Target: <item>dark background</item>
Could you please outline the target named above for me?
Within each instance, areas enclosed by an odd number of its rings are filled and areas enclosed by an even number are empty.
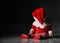
[[[45,15],[49,17],[46,19],[51,25],[52,23],[52,28],[55,34],[58,35],[60,35],[57,33],[60,33],[60,1],[56,0],[57,1],[53,0],[20,0],[12,1],[14,0],[9,1],[7,0],[5,3],[3,0],[3,7],[1,9],[1,15],[0,22],[1,20],[0,25],[1,29],[0,32],[1,30],[1,35],[2,37],[7,36],[18,36],[23,33],[27,34],[28,33],[32,23],[34,20],[31,14],[32,14],[33,11],[38,8],[43,7],[45,8]]]

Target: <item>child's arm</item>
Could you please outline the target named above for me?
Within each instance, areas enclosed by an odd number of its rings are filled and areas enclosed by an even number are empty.
[[[35,31],[34,30],[32,27],[29,32],[29,34],[31,34]]]

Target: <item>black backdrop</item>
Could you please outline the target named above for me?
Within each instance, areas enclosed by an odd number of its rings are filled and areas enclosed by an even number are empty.
[[[14,36],[19,35],[23,33],[27,34],[29,31],[31,25],[34,20],[31,14],[34,10],[40,7],[44,7],[45,9],[45,13],[47,17],[48,15],[48,18],[46,20],[50,23],[51,23],[53,27],[57,27],[52,30],[56,30],[54,29],[58,28],[57,31],[58,31],[60,27],[59,28],[60,23],[59,25],[60,22],[59,18],[60,20],[60,5],[59,7],[60,4],[58,0],[54,1],[56,0],[44,0],[46,1],[42,0],[23,0],[9,1],[7,0],[5,5],[4,1],[3,3],[3,7],[1,9],[1,19],[0,17],[1,21],[1,24],[0,25],[2,30],[1,33],[2,33],[1,36]]]

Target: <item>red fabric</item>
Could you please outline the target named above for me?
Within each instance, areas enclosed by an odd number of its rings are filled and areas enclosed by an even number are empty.
[[[34,31],[31,35],[33,35],[33,38],[36,40],[40,38],[41,34],[44,38],[45,37],[48,35],[45,33],[51,29],[50,25],[48,25],[43,29],[39,28],[41,27],[37,27],[33,25],[32,24],[32,29],[34,29]],[[35,33],[38,32],[37,34]],[[32,36],[31,36],[31,37],[32,37]]]
[[[36,32],[41,33],[49,31],[51,29],[50,25],[48,25],[43,29],[39,28],[41,27],[37,27],[33,25],[32,26],[33,30],[34,28],[34,34]]]
[[[27,39],[29,37],[25,34],[22,34],[21,37],[23,39]]]
[[[39,31],[37,32],[40,33],[45,32],[45,29],[42,29],[38,27],[35,27],[33,24],[32,27],[34,29],[34,33],[35,32]],[[38,28],[38,29],[37,30],[37,28]]]
[[[39,34],[35,34],[34,36],[34,40],[36,40],[40,39],[40,35]]]
[[[43,24],[44,20],[44,8],[39,8],[35,10],[32,14],[33,17],[37,18],[40,23]]]

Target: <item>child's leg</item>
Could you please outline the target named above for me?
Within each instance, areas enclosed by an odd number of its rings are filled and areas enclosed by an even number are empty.
[[[25,34],[21,34],[20,38],[21,37],[23,39],[28,39],[28,36]]]
[[[34,36],[34,40],[36,40],[40,39],[40,35],[39,34],[35,34]]]
[[[48,36],[46,32],[42,33],[39,35],[43,36],[43,38],[47,38]]]
[[[21,34],[20,38],[21,36],[21,41],[20,39],[21,43],[26,43],[28,40],[28,36],[25,34]]]

